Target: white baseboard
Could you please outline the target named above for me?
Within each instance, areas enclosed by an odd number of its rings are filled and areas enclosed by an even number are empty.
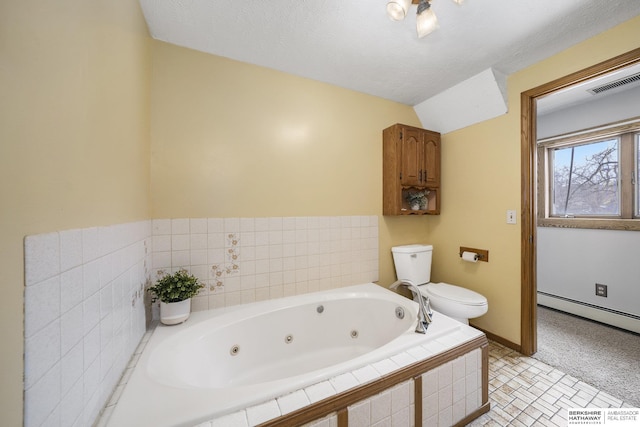
[[[609,311],[558,297],[541,293],[537,293],[537,304],[559,310],[610,325],[637,333],[640,333],[640,319]]]

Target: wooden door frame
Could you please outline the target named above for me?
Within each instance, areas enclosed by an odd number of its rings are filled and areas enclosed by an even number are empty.
[[[521,188],[522,194],[521,201],[522,217],[521,226],[521,345],[520,353],[529,356],[537,351],[537,317],[536,313],[537,295],[536,268],[536,215],[537,211],[536,200],[537,175],[536,166],[536,99],[568,87],[628,66],[640,62],[640,47],[595,65],[521,93]]]

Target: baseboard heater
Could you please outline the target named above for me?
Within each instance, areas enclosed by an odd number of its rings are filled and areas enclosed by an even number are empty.
[[[539,291],[537,293],[537,304],[559,310],[623,329],[631,331],[636,333],[640,333],[640,316],[610,309],[579,301],[568,298],[555,295]]]

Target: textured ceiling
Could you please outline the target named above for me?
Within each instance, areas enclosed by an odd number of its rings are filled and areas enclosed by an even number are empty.
[[[440,29],[422,39],[417,38],[415,28],[415,4],[403,22],[392,22],[386,15],[386,0],[140,0],[152,37],[159,40],[205,52],[329,83],[413,106],[489,68],[493,68],[507,75],[517,71],[640,14],[640,0],[467,0],[460,6],[449,0],[432,0],[432,7],[438,17]]]

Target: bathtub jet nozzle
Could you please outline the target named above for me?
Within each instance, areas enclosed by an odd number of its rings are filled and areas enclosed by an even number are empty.
[[[408,280],[398,280],[391,285],[389,289],[396,289],[402,286],[407,287],[413,293],[414,297],[419,306],[418,319],[415,331],[417,333],[425,334],[428,327],[432,320],[433,313],[430,307],[429,299],[424,297],[417,286],[412,282]]]

